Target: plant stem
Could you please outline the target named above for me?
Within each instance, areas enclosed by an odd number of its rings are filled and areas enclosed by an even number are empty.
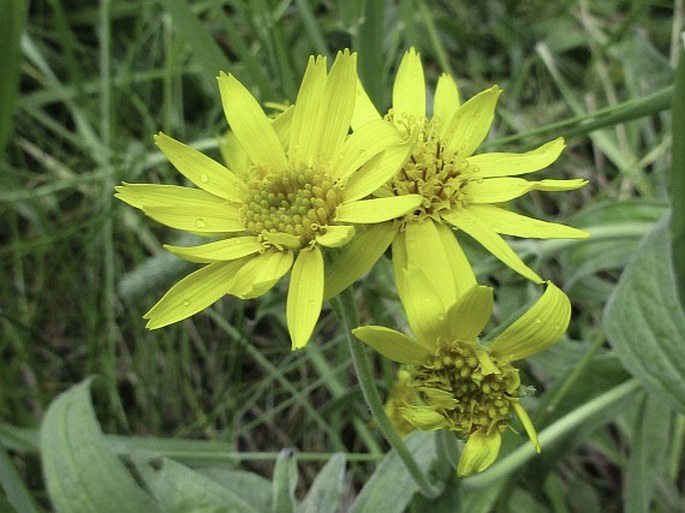
[[[366,402],[386,440],[396,452],[424,496],[434,498],[440,495],[442,491],[442,486],[436,486],[430,482],[404,443],[401,437],[386,414],[372,375],[370,371],[364,346],[354,340],[351,330],[359,325],[353,289],[351,287],[332,300],[337,313],[345,329],[348,345],[359,384]]]

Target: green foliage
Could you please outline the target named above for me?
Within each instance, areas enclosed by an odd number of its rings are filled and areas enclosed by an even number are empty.
[[[682,342],[685,337],[685,315],[680,305],[671,259],[671,250],[669,240],[669,217],[665,216],[643,240],[624,272],[620,281],[608,303],[605,315],[605,328],[609,339],[626,369],[643,383],[646,389],[681,413],[685,412],[685,347]]]

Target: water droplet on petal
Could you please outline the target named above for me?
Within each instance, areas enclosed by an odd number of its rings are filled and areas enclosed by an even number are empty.
[[[536,324],[540,324],[542,322],[541,318],[537,317],[534,319],[534,323]]]
[[[200,177],[200,181],[203,183],[207,183],[209,180],[207,175],[205,174],[201,174]]]
[[[199,228],[205,228],[207,225],[205,220],[201,218],[197,218],[195,222],[196,226]]]
[[[181,302],[183,306],[188,307],[190,305],[190,301],[188,299],[184,298]]]

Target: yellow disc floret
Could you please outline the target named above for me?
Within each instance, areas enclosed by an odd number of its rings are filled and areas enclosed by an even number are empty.
[[[450,429],[467,436],[483,428],[488,432],[495,430],[501,431],[507,428],[514,403],[519,401],[520,380],[517,370],[509,364],[499,365],[488,357],[489,362],[494,363],[495,367],[485,372],[482,366],[475,345],[463,343],[450,343],[439,347],[435,355],[428,358],[413,374],[412,385],[425,405],[431,407],[445,418]]]
[[[316,235],[322,233],[322,227],[332,224],[336,208],[341,201],[341,190],[337,183],[326,173],[311,168],[287,170],[283,173],[268,176],[254,180],[249,184],[247,196],[240,211],[244,224],[248,231],[263,238],[267,244],[277,239],[273,236],[286,235],[282,240],[290,240],[294,242],[292,249],[301,249],[312,243]]]
[[[465,196],[463,191],[464,187],[473,177],[467,161],[456,156],[454,152],[449,150],[439,136],[439,118],[427,119],[426,117],[418,118],[404,114],[396,117],[392,111],[386,117],[393,122],[406,138],[416,138],[417,142],[408,161],[393,179],[384,187],[394,195],[419,194],[424,198],[422,205],[415,211],[405,216],[406,221],[422,220],[428,217],[440,222],[440,212],[464,207]]]

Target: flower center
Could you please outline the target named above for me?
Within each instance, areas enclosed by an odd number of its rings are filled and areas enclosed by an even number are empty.
[[[417,143],[407,163],[384,187],[394,195],[418,194],[424,197],[422,205],[416,210],[404,216],[406,221],[420,221],[428,217],[440,222],[440,211],[464,207],[465,197],[463,188],[471,178],[471,173],[465,160],[457,158],[452,151],[448,150],[439,135],[439,119],[416,118],[412,116],[401,115],[398,119],[391,110],[387,117],[407,137],[417,137]]]
[[[312,243],[317,233],[321,233],[322,228],[332,222],[336,207],[341,202],[341,189],[326,173],[310,168],[304,169],[290,169],[282,173],[252,180],[248,185],[249,191],[240,211],[244,224],[248,231],[258,236],[268,245],[282,245],[292,249],[300,249]]]
[[[513,403],[519,400],[518,393],[520,382],[517,369],[508,364],[499,366],[494,362],[499,372],[484,373],[474,347],[468,344],[452,343],[439,348],[435,355],[428,358],[414,373],[412,385],[424,403],[435,408],[448,422],[452,430],[468,435],[484,427],[489,433],[494,429],[502,430],[506,428]]]

